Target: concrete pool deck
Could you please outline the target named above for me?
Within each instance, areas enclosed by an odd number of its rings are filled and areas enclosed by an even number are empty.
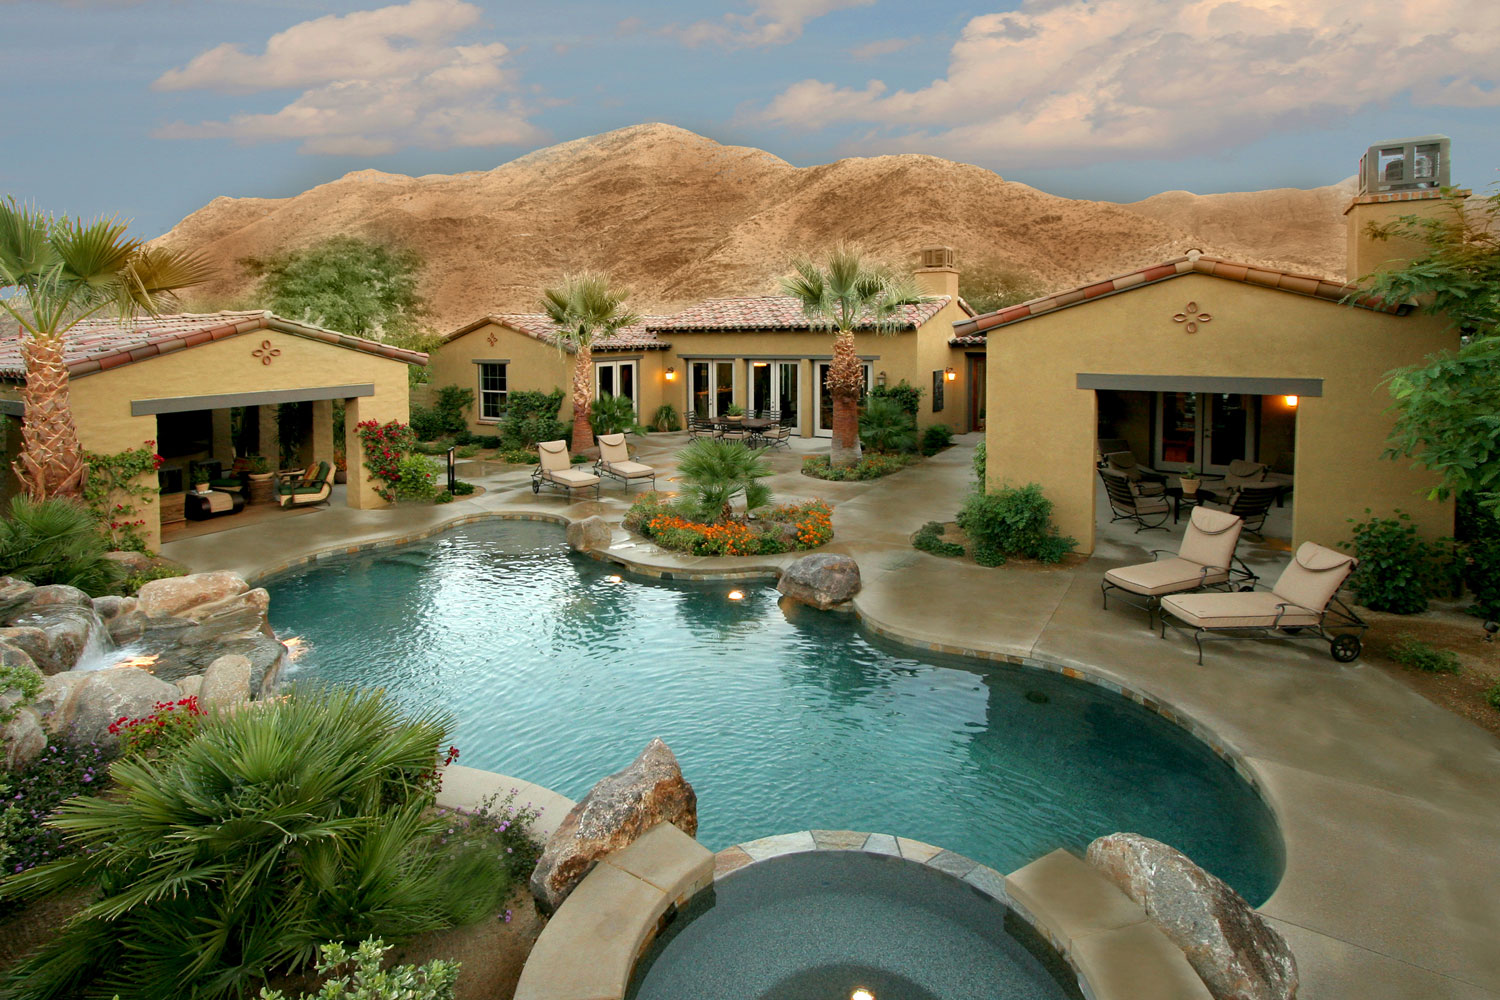
[[[825,551],[849,553],[860,562],[864,584],[855,608],[870,628],[913,644],[1066,669],[1157,703],[1217,744],[1251,774],[1275,812],[1286,844],[1286,872],[1275,894],[1260,908],[1288,939],[1299,961],[1304,999],[1432,1000],[1500,997],[1500,741],[1370,666],[1336,664],[1319,642],[1211,644],[1201,668],[1190,640],[1148,632],[1142,611],[1117,602],[1102,611],[1097,586],[1104,569],[1149,558],[1150,548],[1176,546],[1171,533],[1103,529],[1093,557],[1075,567],[988,569],[915,551],[908,536],[928,520],[950,520],[972,482],[973,435],[937,456],[885,479],[864,483],[824,483],[799,475],[800,454],[777,453],[771,486],[780,500],[819,496],[835,504],[835,540]],[[451,503],[359,512],[336,505],[316,513],[168,543],[162,552],[198,571],[229,569],[256,580],[321,553],[339,553],[429,534],[457,521],[497,515],[565,520],[597,514],[617,521],[630,502],[623,488],[606,483],[603,500],[571,502],[559,493],[532,495],[526,469],[460,475],[486,488],[484,495]],[[618,530],[607,557],[643,571],[687,577],[727,571],[765,576],[796,556],[708,559],[669,553]],[[644,460],[666,470],[685,435],[651,435],[636,442]],[[1273,570],[1286,558],[1275,540],[1243,548],[1253,567]],[[797,452],[821,452],[826,443],[793,441]],[[671,490],[670,470],[658,485]]]

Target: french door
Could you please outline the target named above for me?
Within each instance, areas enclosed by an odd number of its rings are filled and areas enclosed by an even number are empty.
[[[815,417],[814,422],[815,436],[831,438],[833,425],[833,397],[828,385],[828,374],[831,368],[831,361],[818,361],[815,366],[818,391],[815,396]],[[872,366],[869,362],[862,365],[864,388],[864,394],[868,396],[872,383]]]
[[[599,362],[595,363],[595,399],[607,396],[623,396],[631,400],[633,407],[639,415],[638,362],[632,360]]]
[[[688,396],[692,412],[699,417],[716,417],[724,414],[733,401],[735,383],[735,362],[726,360],[693,361],[688,364],[689,373]]]
[[[1231,461],[1249,458],[1255,454],[1255,419],[1259,397],[1241,394],[1162,392],[1157,394],[1155,439],[1156,443],[1155,464],[1161,468],[1178,472],[1192,467],[1200,471],[1223,473]]]
[[[750,408],[758,412],[777,410],[784,424],[790,425],[795,433],[800,433],[799,406],[800,363],[795,361],[751,361],[750,366]]]

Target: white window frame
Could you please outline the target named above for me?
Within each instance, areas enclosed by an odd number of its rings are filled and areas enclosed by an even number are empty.
[[[504,416],[508,400],[508,362],[479,362],[476,366],[478,370],[478,408],[475,420],[480,423],[498,423]],[[486,372],[487,368],[498,368],[500,372],[500,381],[506,387],[498,390],[486,389]],[[495,416],[486,416],[486,398],[494,395],[500,396],[498,411]]]
[[[832,360],[819,360],[812,361],[811,395],[813,407],[813,436],[828,438],[832,437],[832,428],[822,428],[822,380],[819,366],[832,366]],[[865,395],[869,394],[873,386],[873,361],[863,361]]]
[[[614,370],[613,384],[618,388],[621,384],[620,371],[627,366],[633,369],[631,382],[634,395],[630,396],[634,412],[639,416],[640,398],[640,363],[638,359],[622,360],[594,361],[593,384],[592,388],[594,399],[599,398],[601,382],[599,376],[601,369],[609,368]]]

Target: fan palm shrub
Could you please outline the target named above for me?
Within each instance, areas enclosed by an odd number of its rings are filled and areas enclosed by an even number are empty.
[[[54,216],[7,199],[0,201],[0,309],[19,325],[26,379],[21,391],[24,413],[19,456],[13,467],[26,496],[38,500],[81,493],[85,464],[70,406],[68,369],[65,363],[65,336],[78,322],[108,310],[125,320],[141,312],[156,314],[177,303],[176,292],[208,280],[214,272],[206,259],[195,253],[149,246],[126,236],[126,226],[114,219],[81,220]]]
[[[76,501],[60,498],[37,501],[18,496],[12,502],[10,516],[0,521],[0,575],[14,576],[37,585],[66,584],[77,588],[92,596],[116,593],[125,579],[123,565],[104,557],[110,545],[100,530],[100,520],[94,512]]]
[[[909,325],[904,307],[923,300],[911,278],[898,276],[865,260],[858,249],[841,243],[822,262],[804,257],[793,262],[796,273],[782,281],[783,292],[801,301],[804,314],[812,326],[832,330],[835,335],[828,385],[833,401],[833,421],[830,463],[834,467],[847,467],[859,462],[858,407],[866,389],[862,365],[856,353],[854,335],[856,327],[890,335]]]
[[[638,426],[633,403],[627,396],[604,395],[594,400],[590,410],[590,423],[594,436],[632,431]]]
[[[890,453],[911,451],[915,449],[917,440],[915,419],[896,399],[872,396],[868,400],[859,422],[859,434],[862,445],[874,451]]]
[[[451,824],[431,811],[439,746],[445,746],[451,721],[435,709],[407,716],[381,691],[294,689],[287,698],[204,719],[196,738],[175,754],[153,760],[121,759],[111,769],[115,792],[107,798],[78,797],[60,807],[53,822],[80,852],[0,881],[0,898],[27,898],[77,885],[92,890],[93,902],[73,916],[49,943],[7,974],[0,996],[29,999],[115,994],[144,999],[245,997],[272,971],[300,968],[316,960],[320,944],[379,936],[395,938],[474,921],[498,908],[509,886],[503,854],[478,842],[444,846],[439,841]]]
[[[681,487],[678,506],[685,517],[708,522],[727,522],[733,518],[733,500],[742,498],[747,512],[770,504],[772,497],[770,489],[760,480],[770,475],[772,470],[764,460],[765,448],[751,449],[737,442],[702,438],[691,443],[678,454],[678,475]]]
[[[590,424],[592,389],[592,346],[594,342],[638,321],[639,317],[624,305],[629,293],[612,287],[609,277],[597,273],[585,272],[566,276],[561,286],[545,289],[541,303],[542,310],[554,324],[559,350],[573,353],[572,403],[573,421],[572,446],[579,450],[592,444],[592,429]]]

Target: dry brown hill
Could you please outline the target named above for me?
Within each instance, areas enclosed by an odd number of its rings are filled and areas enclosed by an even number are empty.
[[[645,124],[549,147],[485,172],[409,177],[366,169],[285,199],[217,199],[180,222],[162,241],[203,249],[222,264],[224,277],[203,299],[242,296],[251,285],[234,262],[342,234],[359,234],[416,249],[427,262],[424,285],[438,328],[449,329],[486,312],[534,310],[539,290],[567,270],[606,269],[635,290],[637,309],[664,312],[708,296],[773,291],[791,256],[850,238],[893,264],[909,264],[920,246],[938,242],[956,247],[960,265],[1008,268],[1031,275],[1045,289],[1065,287],[1177,256],[1192,247],[1236,259],[1336,276],[1343,270],[1342,187],[1204,196],[1172,191],[1129,206],[1056,197],[981,168],[921,154],[856,158],[800,169],[763,150],[723,145],[673,125]]]

